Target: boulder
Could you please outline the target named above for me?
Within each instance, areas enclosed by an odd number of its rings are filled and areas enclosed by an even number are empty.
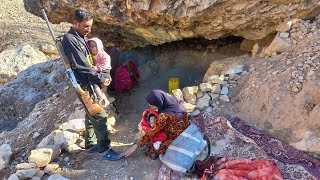
[[[52,133],[52,131],[50,134],[43,138],[37,146],[37,148],[46,147],[44,146],[53,145],[54,143],[54,137]]]
[[[51,163],[47,165],[44,169],[44,173],[49,174],[53,173],[59,168],[59,164],[55,163]]]
[[[293,23],[294,23],[298,20],[294,19],[296,20],[289,20],[281,23],[276,27],[276,31],[279,32],[287,32],[291,30]]]
[[[70,180],[66,178],[59,174],[53,174],[49,176],[48,180]]]
[[[34,169],[27,169],[21,170],[17,170],[15,174],[19,179],[24,179],[31,178],[36,175],[39,171],[39,169],[38,169],[32,168]]]
[[[311,131],[313,130],[301,129],[297,132],[300,134],[302,134],[302,138],[299,142],[291,143],[292,146],[302,151],[313,152],[317,154],[319,154],[320,153],[319,134],[320,133],[314,132]]]
[[[179,100],[182,101],[184,101],[183,92],[179,89],[174,89],[176,90],[172,90],[173,95]]]
[[[266,48],[264,52],[265,56],[270,56],[274,54],[272,53],[280,53],[284,52],[287,48],[291,46],[291,45],[288,41],[284,39],[279,36],[276,36],[269,46]]]
[[[194,95],[188,99],[186,99],[186,102],[192,104],[196,104],[197,100],[197,97],[198,96]]]
[[[193,90],[197,90],[197,91],[199,90],[192,87],[184,87],[182,90],[183,94],[185,99],[189,99],[193,97],[196,92]]]
[[[205,75],[204,74],[203,82],[207,82],[211,79],[208,77],[212,76],[216,76],[218,74],[222,74],[220,73],[228,69],[229,68],[227,64],[223,64],[216,62],[218,61],[213,61],[210,65],[210,66],[207,71]]]
[[[225,79],[220,76],[214,75],[213,76],[209,76],[208,78],[208,82],[210,82],[212,84],[223,84],[227,83],[223,80]],[[223,71],[220,73],[225,74],[226,71]]]
[[[219,98],[219,94],[211,93],[209,93],[209,97],[210,96],[212,100],[217,100]]]
[[[191,115],[192,116],[196,116],[200,114],[202,112],[200,110],[196,110],[192,112]]]
[[[204,94],[203,91],[199,90],[198,91],[196,95],[197,98],[201,98],[203,95]]]
[[[10,180],[19,180],[19,177],[15,174],[11,174],[9,178],[7,179]]]
[[[223,86],[220,93],[222,95],[228,95],[229,91],[229,88],[227,86]]]
[[[112,111],[113,112],[109,111],[110,113],[108,117],[107,118],[106,126],[107,125],[108,132],[113,133],[117,133],[115,132],[119,131],[114,128],[116,124],[116,116],[115,118],[116,114]]]
[[[218,97],[220,98],[219,99],[222,101],[228,103],[226,102],[230,102],[230,101],[227,95],[222,95]]]
[[[183,105],[187,111],[189,113],[193,112],[196,107],[196,106],[190,103],[185,103],[184,101]]]
[[[209,113],[213,111],[213,108],[209,106],[209,107],[205,109],[205,112]]]
[[[197,86],[192,86],[194,94],[195,94],[199,91],[199,87]]]
[[[286,39],[287,37],[288,39],[290,34],[286,32],[281,32],[279,35],[280,37]]]
[[[50,146],[43,147],[36,149],[32,150],[30,156],[28,157],[28,161],[29,163],[33,163],[37,164],[38,167],[43,167],[47,165],[53,160],[57,158],[61,151],[60,147],[56,145],[54,145]]]
[[[40,49],[43,53],[47,54],[51,54],[58,55],[59,53],[56,48],[56,47],[50,44],[45,43],[41,43],[43,44],[40,44]]]
[[[17,75],[20,72],[24,70],[28,67],[35,64],[46,61],[48,59],[47,58],[42,52],[38,51],[35,49],[30,45],[19,45],[14,49],[7,49],[1,52],[0,55],[0,60],[1,64],[0,69],[0,77],[7,77],[11,79]]]
[[[64,72],[64,67],[62,63],[57,60],[50,61],[33,65],[24,70],[17,75],[16,78],[5,84],[0,90],[0,117],[9,120],[15,120],[19,117],[24,118],[34,109],[36,104],[45,99],[52,96],[57,91],[63,91],[69,82],[68,82],[66,74]],[[20,87],[23,85],[23,88]]]
[[[4,144],[0,146],[0,170],[1,170],[7,167],[10,160],[10,158],[12,154],[11,146],[8,144]]]
[[[41,179],[42,179],[42,178],[44,175],[45,174],[43,170],[39,170],[35,176],[33,177],[31,178],[33,179],[37,179],[35,180]]]
[[[211,92],[214,93],[220,93],[221,89],[221,88],[220,84],[214,84],[211,89]]]
[[[209,105],[211,97],[206,93],[205,93],[203,97],[199,98],[199,99],[196,106],[198,107],[196,108],[203,109],[207,109],[205,108],[209,107],[210,103]]]
[[[212,90],[212,86],[211,83],[202,83],[198,86],[200,86],[201,91],[206,92],[208,92]]]
[[[80,151],[82,149],[76,145],[75,144],[75,143],[80,137],[79,133],[75,131],[69,130],[63,130],[65,131],[60,130],[56,130],[52,132],[54,140],[54,145],[57,145],[62,148],[71,153]]]
[[[260,53],[264,52],[264,51],[271,43],[274,39],[276,35],[277,34],[271,34],[262,39],[254,41],[256,42],[252,49],[252,57],[264,57],[264,55]]]
[[[236,74],[241,73],[243,71],[244,67],[243,65],[235,65],[231,67],[227,70],[225,71],[224,72],[225,75]],[[223,82],[223,79],[222,80]]]
[[[17,164],[16,167],[17,170],[28,169],[37,168],[37,165],[34,163],[19,163],[21,164]]]
[[[76,131],[78,132],[83,130],[84,128],[85,130],[85,119],[72,119],[60,125],[59,128],[60,129],[64,131],[65,130],[71,130]]]

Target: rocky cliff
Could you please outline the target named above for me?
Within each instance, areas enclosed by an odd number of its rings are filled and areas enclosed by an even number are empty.
[[[43,0],[50,20],[54,23],[59,23],[65,21],[72,22],[72,15],[75,8],[80,6],[86,8],[92,12],[95,21],[93,29],[94,34],[102,37],[111,46],[115,45],[122,48],[142,47],[148,45],[158,45],[187,38],[192,38],[203,37],[210,40],[225,36],[240,36],[250,40],[262,39],[268,35],[276,32],[277,25],[287,19],[296,18],[310,18],[320,13],[320,4],[318,0],[273,0],[269,1],[259,0],[246,0],[242,1],[232,0],[183,0],[128,0],[124,1],[114,0],[104,0],[98,1],[90,0],[86,1],[78,0],[61,1],[47,0]],[[39,0],[24,0],[25,8],[31,13],[41,16],[40,10],[41,8]]]

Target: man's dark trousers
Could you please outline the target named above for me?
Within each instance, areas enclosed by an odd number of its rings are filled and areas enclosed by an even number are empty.
[[[86,148],[97,143],[98,144],[100,149],[102,150],[109,146],[111,142],[109,138],[108,137],[107,126],[106,124],[108,115],[105,109],[102,106],[102,110],[94,115],[90,115],[83,102],[80,95],[77,94],[80,100],[84,107],[86,113],[85,118],[85,131],[86,129],[85,138],[85,146]]]

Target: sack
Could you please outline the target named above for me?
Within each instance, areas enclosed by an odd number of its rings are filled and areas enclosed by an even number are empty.
[[[133,61],[129,60],[124,63],[119,67],[116,69],[115,74],[115,79],[114,86],[115,90],[122,91],[130,90],[131,89],[137,84],[139,79],[140,79],[140,74],[137,67],[134,63]]]
[[[208,153],[207,158],[210,154],[210,143],[207,138],[203,135],[195,124],[191,124],[188,128],[183,131],[169,146],[166,151],[165,154],[161,154],[159,157],[162,163],[168,166],[172,170],[188,174],[192,173],[192,168],[195,162],[197,156],[204,150],[207,145],[208,147]]]

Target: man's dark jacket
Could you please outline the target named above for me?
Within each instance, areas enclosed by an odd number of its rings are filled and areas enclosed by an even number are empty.
[[[99,85],[99,86],[106,80],[102,73],[99,73],[92,68],[93,62],[88,46],[86,43],[87,39],[87,37],[81,37],[72,27],[67,34],[64,37],[62,41],[62,45],[64,49],[65,53],[68,58],[70,62],[76,78],[81,87],[90,90],[90,85]]]

